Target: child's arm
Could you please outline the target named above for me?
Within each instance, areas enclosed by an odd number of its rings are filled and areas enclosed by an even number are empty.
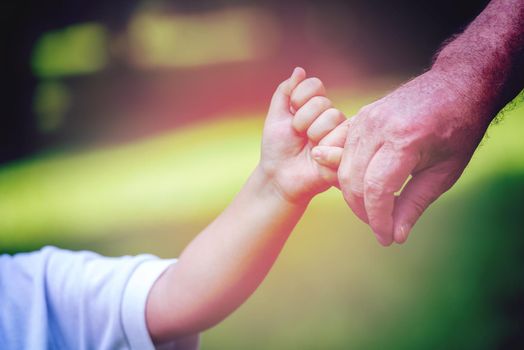
[[[321,167],[311,158],[311,150],[315,143],[346,119],[343,114],[332,108],[321,82],[315,78],[306,79],[304,70],[297,67],[289,79],[279,86],[273,97],[264,130],[260,163],[240,192],[226,210],[186,247],[176,264],[172,265],[157,281],[149,294],[146,310],[146,317],[149,331],[156,344],[199,332],[216,324],[242,304],[254,291],[269,271],[290,233],[314,195],[327,189],[336,181],[336,172]],[[294,116],[289,110],[297,110]]]

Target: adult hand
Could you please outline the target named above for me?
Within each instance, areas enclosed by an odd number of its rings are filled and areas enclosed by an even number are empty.
[[[347,123],[341,125],[321,142],[316,153],[320,154],[317,159],[321,164],[335,167],[340,163],[338,170],[339,183],[345,200],[358,217],[370,225],[382,245],[386,246],[394,242],[401,243],[406,240],[411,229],[421,215],[431,203],[452,186],[460,176],[482,138],[490,121],[489,116],[472,100],[463,94],[464,86],[460,86],[444,72],[435,69],[427,72],[410,81],[382,99],[364,107]],[[411,175],[412,177],[400,194],[396,196]],[[336,148],[322,146],[344,146],[344,150]]]
[[[520,0],[492,0],[480,15],[458,36],[444,47],[437,56],[431,70],[414,79],[382,99],[365,107],[353,118],[349,126],[344,122],[320,143],[326,145],[345,146],[344,151],[338,148],[317,147],[313,152],[321,164],[336,167],[342,157],[338,173],[339,181],[344,197],[355,213],[370,225],[383,245],[404,242],[414,224],[430,204],[454,184],[463,171],[495,113],[516,96],[523,86],[524,76],[524,2]],[[410,174],[412,177],[399,196],[394,195],[403,187]]]

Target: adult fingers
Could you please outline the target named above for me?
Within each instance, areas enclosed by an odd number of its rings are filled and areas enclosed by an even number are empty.
[[[445,164],[440,164],[438,166],[426,169],[414,175],[404,188],[397,200],[394,212],[394,242],[401,243],[405,242],[410,233],[412,228],[429,205],[433,202],[453,185],[462,171],[456,169],[450,170],[451,167]]]
[[[390,245],[394,239],[394,226],[393,215],[395,203],[395,192],[399,191],[406,180],[418,163],[418,156],[405,152],[399,152],[386,144],[379,149],[370,162],[365,174],[364,185],[364,203],[369,223],[380,243],[385,246]]]
[[[342,112],[335,108],[330,108],[325,111],[308,126],[307,132],[308,138],[314,142],[317,143],[339,125],[345,121],[346,119]]]
[[[306,73],[304,69],[300,67],[296,67],[289,78],[281,83],[279,85],[273,95],[270,106],[270,111],[269,115],[273,116],[286,117],[290,115],[290,101],[291,95],[294,90],[306,77]]]
[[[365,223],[368,224],[369,222],[368,216],[366,212],[363,195],[356,195],[351,192],[344,191],[342,187],[341,188],[344,198],[351,209],[356,216]],[[339,184],[340,182],[340,174],[339,176]]]
[[[346,201],[355,214],[364,222],[369,223],[369,215],[365,204],[364,195],[364,178],[369,165],[374,156],[383,144],[383,140],[381,139],[379,129],[381,125],[379,121],[381,115],[375,111],[378,102],[362,107],[354,119],[353,125],[349,129],[345,147],[347,151],[349,165],[345,166],[345,173],[341,175],[339,169],[339,175],[348,179],[343,187],[348,187],[343,192]]]
[[[292,91],[291,94],[291,106],[296,112],[308,101],[314,96],[325,96],[326,92],[323,84],[321,80],[315,77],[302,80]]]
[[[349,128],[344,149],[344,154],[338,170],[338,178],[344,198],[353,212],[365,223],[369,222],[364,203],[364,186],[363,184],[365,171],[371,159],[380,146],[373,136],[360,135],[358,126],[353,125]],[[357,169],[354,169],[356,165]]]
[[[320,117],[320,115],[331,107],[331,101],[327,97],[323,96],[314,96],[309,100],[301,107],[296,112],[292,123],[295,130],[300,133],[305,132],[316,119]]]
[[[350,190],[354,195],[362,197],[364,194],[364,178],[369,164],[381,146],[378,140],[371,136],[371,137],[358,138],[358,140],[353,143],[349,139],[346,145],[352,152],[351,160],[351,164],[349,168]],[[349,138],[354,137],[350,132]]]

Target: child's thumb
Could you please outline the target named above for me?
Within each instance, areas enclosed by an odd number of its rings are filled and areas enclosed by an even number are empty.
[[[312,149],[311,154],[313,159],[319,164],[323,166],[328,167],[332,169],[337,170],[341,161],[343,153],[343,148],[339,147],[323,146],[317,146]]]
[[[290,108],[290,100],[291,94],[298,84],[305,79],[306,73],[304,69],[300,67],[296,67],[293,71],[290,77],[279,85],[276,90],[272,98],[270,108],[270,114],[278,115],[282,115],[283,112],[288,114],[291,113]]]

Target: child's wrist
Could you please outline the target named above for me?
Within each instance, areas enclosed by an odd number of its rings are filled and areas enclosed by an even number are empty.
[[[267,196],[274,197],[279,202],[286,206],[292,207],[303,208],[307,207],[313,196],[295,196],[291,195],[284,189],[282,187],[273,175],[266,173],[259,164],[252,174],[253,182],[257,188],[257,192],[262,196]]]

